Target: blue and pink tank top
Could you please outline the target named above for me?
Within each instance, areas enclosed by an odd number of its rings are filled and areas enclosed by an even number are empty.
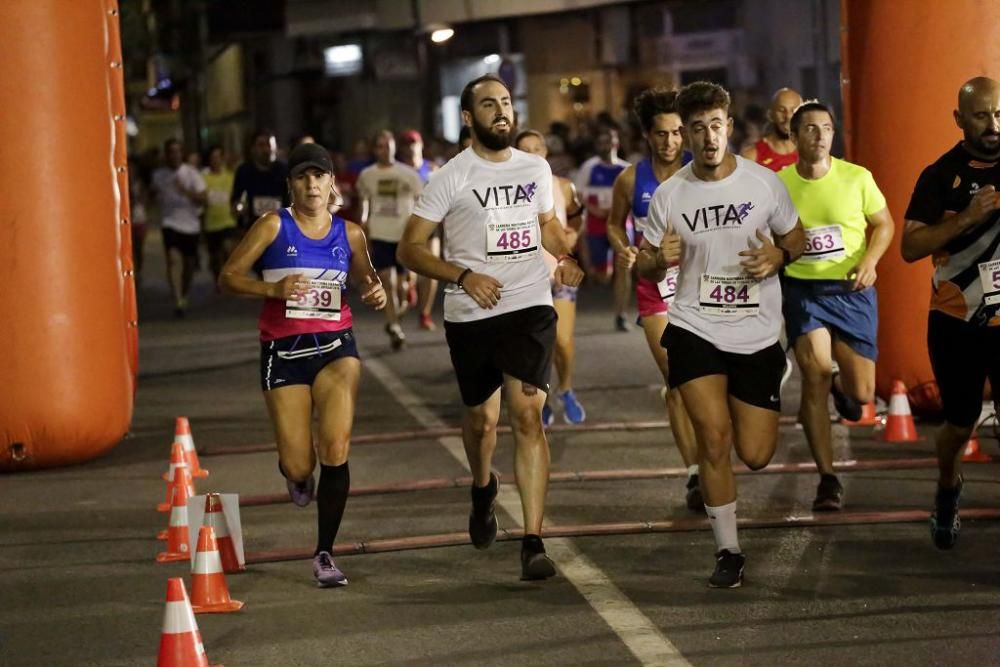
[[[282,299],[266,299],[259,317],[260,340],[265,341],[296,335],[345,330],[352,326],[352,315],[346,300],[346,285],[352,254],[347,235],[346,223],[341,217],[333,216],[329,233],[322,239],[312,239],[303,234],[288,208],[278,210],[280,218],[280,229],[276,238],[266,249],[255,265],[265,282],[278,282],[287,275],[301,274],[308,279],[330,281],[339,284],[341,304],[339,320],[286,317],[287,302]]]

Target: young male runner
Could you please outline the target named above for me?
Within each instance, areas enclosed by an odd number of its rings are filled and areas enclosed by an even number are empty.
[[[659,283],[671,266],[680,265],[671,317],[662,339],[670,363],[669,386],[679,388],[697,437],[701,488],[717,545],[715,570],[709,581],[711,587],[732,588],[742,584],[745,559],[737,539],[736,490],[730,459],[733,446],[741,460],[754,471],[768,465],[777,444],[781,378],[786,359],[778,342],[781,325],[781,288],[776,273],[801,255],[806,238],[785,187],[772,171],[726,152],[732,125],[729,94],[719,85],[700,81],[683,87],[676,102],[694,160],[660,185],[653,196],[639,259],[640,273]]]
[[[577,287],[584,274],[568,253],[564,231],[553,210],[552,173],[544,159],[511,148],[514,112],[510,92],[503,80],[489,74],[468,83],[460,97],[463,121],[472,128],[473,145],[448,162],[427,185],[408,224],[398,250],[399,260],[412,271],[450,284],[445,292],[444,313],[446,337],[464,403],[463,439],[473,477],[469,532],[473,545],[483,550],[494,542],[498,527],[494,506],[499,480],[491,470],[503,387],[512,423],[515,445],[514,466],[523,509],[525,535],[521,550],[522,578],[545,579],[556,573],[540,538],[548,479],[549,451],[541,420],[556,329],[548,269],[541,253],[542,246],[559,260],[553,276],[556,283]],[[444,228],[444,258],[438,258],[426,243],[439,226]]]

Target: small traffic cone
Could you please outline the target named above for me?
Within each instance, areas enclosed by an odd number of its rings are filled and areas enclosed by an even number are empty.
[[[157,667],[210,667],[202,640],[182,578],[176,577],[168,579],[166,603],[157,663]]]
[[[188,488],[188,496],[196,495],[190,467],[183,459],[183,453],[180,447],[180,443],[175,443],[174,450],[181,456],[181,460],[177,463],[171,463],[170,473],[170,478],[167,482],[167,493],[165,501],[157,505],[157,511],[163,513],[170,511],[171,507],[171,500],[173,496],[173,488],[179,484],[185,484]],[[180,469],[186,470],[187,474],[182,476],[180,473]]]
[[[974,431],[965,447],[962,459],[963,462],[988,462],[992,461],[992,457],[981,451],[977,435]]]
[[[874,402],[864,404],[861,418],[856,421],[850,421],[845,419],[841,419],[841,424],[849,426],[873,426],[878,423],[878,419]]]
[[[191,469],[193,478],[203,478],[208,476],[209,472],[201,467],[194,444],[188,419],[185,417],[177,417],[175,424],[175,442],[180,442],[183,446],[186,461]]]
[[[190,553],[187,502],[184,486],[175,486],[169,525],[167,532],[167,542],[166,551],[159,553],[156,558],[157,562],[167,562],[185,560],[190,559]],[[186,470],[182,468],[182,474],[186,474]]]
[[[211,526],[202,526],[199,530],[198,546],[192,570],[192,608],[195,613],[222,613],[239,611],[243,606],[243,602],[231,599],[225,579],[214,530]]]
[[[907,389],[902,381],[897,380],[894,384],[884,432],[881,440],[892,443],[915,442],[918,438],[911,411],[907,394]]]
[[[175,478],[174,482],[169,485],[169,498],[170,502],[158,505],[156,509],[160,512],[172,511],[174,499],[174,491],[178,489],[183,493],[185,500],[195,495],[195,491],[194,487],[187,464],[183,462],[176,467],[174,474]],[[157,540],[168,540],[168,529],[164,529],[157,534]]]
[[[211,526],[214,530],[223,569],[226,574],[245,571],[245,566],[240,564],[236,553],[235,545],[229,530],[228,522],[224,513],[221,498],[218,493],[211,493],[206,495],[204,519],[202,526]]]

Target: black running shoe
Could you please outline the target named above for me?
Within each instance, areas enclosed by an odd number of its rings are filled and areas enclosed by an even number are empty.
[[[716,564],[715,569],[709,581],[709,587],[714,588],[736,588],[741,586],[743,582],[743,574],[745,562],[745,555],[741,553],[733,553],[725,549],[716,553]]]
[[[692,475],[687,479],[686,490],[686,504],[688,509],[693,512],[705,513],[705,508],[704,500],[700,488],[699,479],[699,475]]]
[[[823,474],[817,487],[816,495],[811,509],[815,512],[821,512],[838,511],[842,508],[844,491],[836,475],[830,474]]]
[[[556,574],[554,563],[547,555],[541,538],[536,535],[526,535],[522,541],[521,559],[522,571],[521,580],[542,580],[550,578]]]
[[[949,489],[938,486],[935,498],[935,507],[930,517],[930,529],[933,542],[938,549],[948,550],[954,547],[960,531],[960,521],[958,508],[963,482],[960,478],[957,486]]]
[[[473,485],[471,490],[472,502],[473,507],[469,519],[469,536],[474,547],[481,550],[489,548],[495,540],[498,530],[498,522],[495,512],[494,505],[498,490],[499,480],[495,473],[491,472],[490,481],[486,487],[478,488]]]
[[[863,412],[863,405],[838,389],[836,380],[839,373],[834,373],[831,385],[831,393],[834,399],[834,404],[837,411],[841,416],[848,421],[857,421],[861,419]]]

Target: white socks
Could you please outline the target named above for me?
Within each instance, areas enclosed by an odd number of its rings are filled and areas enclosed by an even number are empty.
[[[716,507],[704,505],[710,521],[717,546],[717,551],[728,550],[733,553],[741,553],[737,535],[736,500],[728,504]]]
[[[699,468],[698,464],[692,464],[694,465],[688,466],[687,473],[688,478],[695,476],[699,474]]]

